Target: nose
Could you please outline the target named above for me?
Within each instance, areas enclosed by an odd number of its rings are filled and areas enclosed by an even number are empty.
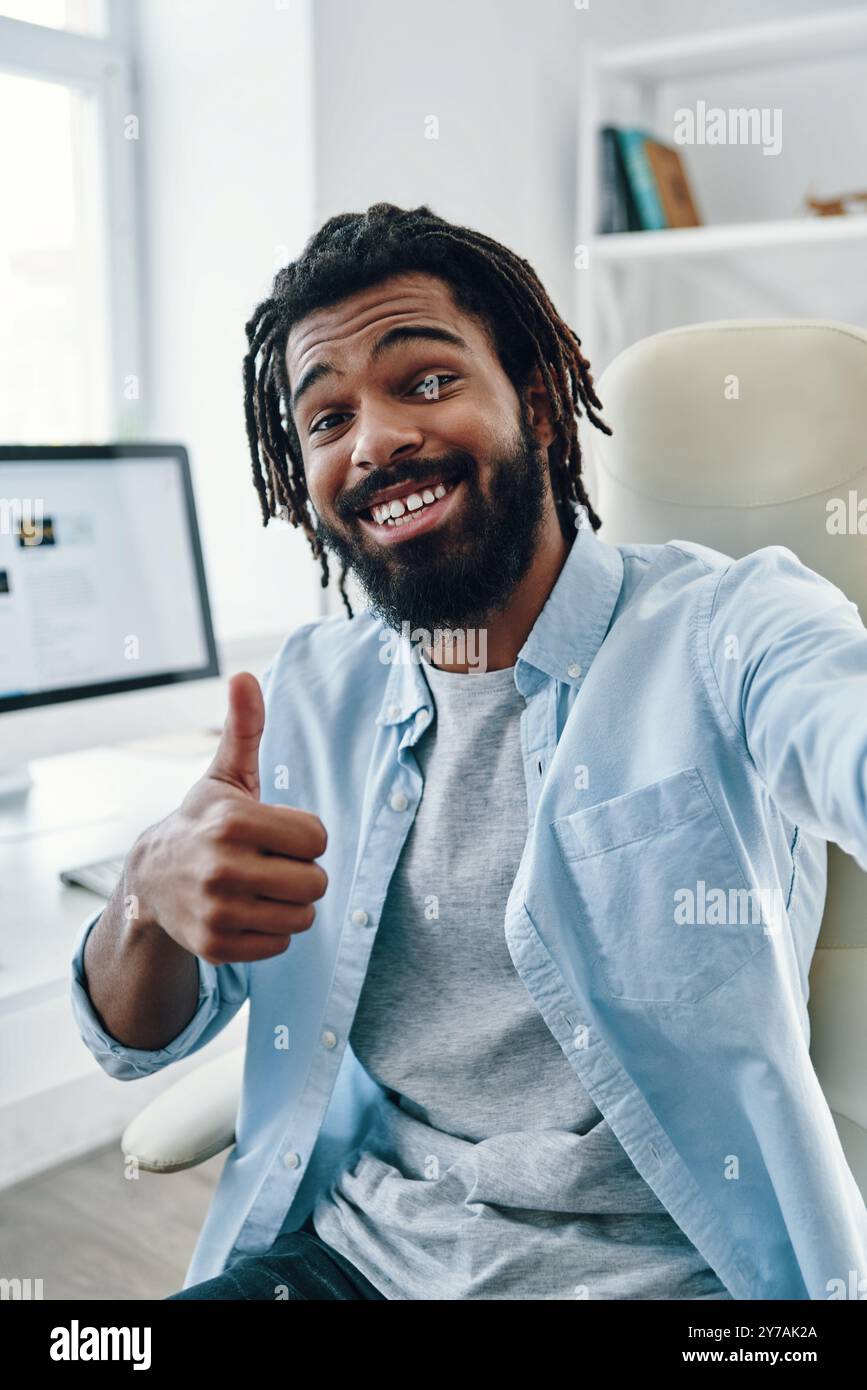
[[[351,454],[351,463],[362,470],[381,467],[410,456],[424,446],[424,435],[417,426],[406,420],[400,421],[385,408],[375,410],[367,408]]]

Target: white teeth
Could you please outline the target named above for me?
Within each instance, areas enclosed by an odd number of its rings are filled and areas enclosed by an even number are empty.
[[[404,515],[407,511],[411,513],[442,498],[450,489],[451,485],[439,483],[433,488],[425,488],[419,493],[412,493],[401,499],[393,499],[392,501],[374,505],[371,509],[372,518],[378,523],[393,527],[405,524],[410,518]]]

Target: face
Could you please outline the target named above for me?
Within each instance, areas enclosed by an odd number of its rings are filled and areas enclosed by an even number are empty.
[[[546,448],[554,437],[549,401],[538,374],[520,401],[482,325],[457,307],[446,283],[424,273],[400,274],[301,319],[288,336],[286,358],[293,416],[300,441],[308,489],[321,542],[359,579],[372,611],[390,626],[433,629],[483,626],[487,617],[503,608],[532,563],[543,523],[553,517]]]

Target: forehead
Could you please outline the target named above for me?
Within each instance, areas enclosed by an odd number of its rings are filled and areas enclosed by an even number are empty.
[[[425,323],[449,329],[460,334],[474,350],[481,351],[488,345],[483,326],[456,305],[449,285],[435,276],[420,271],[396,275],[344,298],[337,303],[314,311],[293,325],[287,336],[286,363],[291,388],[295,386],[303,372],[327,352],[329,359],[355,352],[366,352],[383,331],[397,323]]]

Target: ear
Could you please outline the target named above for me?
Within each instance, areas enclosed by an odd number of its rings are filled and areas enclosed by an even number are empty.
[[[531,424],[541,445],[548,447],[555,441],[556,435],[550,398],[542,377],[541,370],[537,364],[531,379],[524,391],[523,397]]]

